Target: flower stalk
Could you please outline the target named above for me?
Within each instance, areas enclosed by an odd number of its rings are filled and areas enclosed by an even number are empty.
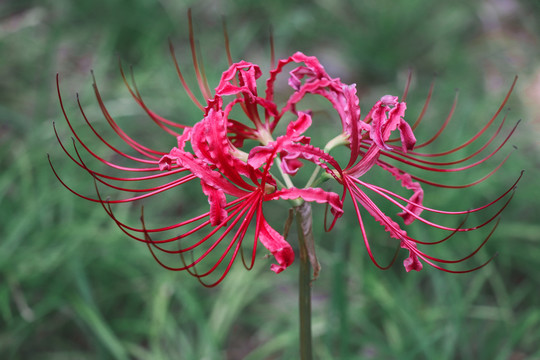
[[[297,223],[299,246],[300,267],[299,272],[299,308],[300,330],[300,360],[312,360],[312,342],[311,319],[311,285],[312,281],[310,268],[310,264],[316,263],[313,269],[313,277],[317,278],[320,266],[316,258],[314,250],[314,241],[312,227],[312,216],[311,205],[305,201],[299,206],[295,207]]]

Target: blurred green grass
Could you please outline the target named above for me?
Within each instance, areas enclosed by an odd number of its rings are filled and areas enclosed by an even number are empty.
[[[54,178],[47,161],[47,152],[68,182],[87,194],[93,194],[93,183],[62,154],[54,136],[51,123],[56,120],[61,135],[68,139],[56,97],[54,76],[59,71],[67,110],[82,128],[74,97],[77,91],[88,114],[98,125],[105,125],[92,94],[89,70],[93,68],[110,111],[123,121],[132,121],[132,132],[143,137],[148,123],[122,84],[116,58],[133,65],[137,83],[147,102],[161,114],[178,120],[199,116],[180,88],[167,49],[167,37],[172,39],[182,64],[189,65],[185,9],[192,6],[197,34],[212,86],[226,66],[221,30],[221,15],[227,18],[234,58],[269,64],[268,31],[272,25],[279,58],[298,50],[319,56],[331,74],[357,84],[364,109],[384,93],[401,93],[408,68],[414,68],[415,78],[408,102],[409,114],[418,115],[434,73],[438,73],[434,100],[423,126],[428,138],[431,123],[445,118],[457,87],[461,94],[453,126],[443,147],[479,128],[494,112],[515,74],[521,76],[508,113],[509,123],[524,119],[511,143],[518,147],[500,173],[470,196],[482,204],[514,180],[523,168],[527,172],[495,235],[475,262],[500,253],[493,263],[481,270],[461,277],[426,268],[420,273],[406,274],[400,265],[382,273],[369,262],[355,219],[345,216],[331,234],[315,229],[323,272],[314,286],[314,333],[318,359],[539,359],[540,309],[538,302],[540,251],[540,191],[537,185],[540,118],[538,83],[540,74],[538,3],[522,0],[433,2],[425,0],[403,2],[385,1],[250,2],[245,0],[214,2],[176,1],[47,1],[27,0],[0,3],[0,202],[0,358],[10,359],[293,359],[297,357],[296,266],[277,276],[268,271],[269,262],[260,257],[251,273],[237,265],[221,286],[208,291],[187,275],[164,271],[154,262],[144,245],[134,243],[115,228],[101,208],[70,195]],[[448,210],[464,208],[456,193],[427,189],[428,196]],[[457,254],[462,243],[479,241],[484,234],[467,234],[446,251]],[[118,209],[118,216],[137,216],[137,209]],[[385,235],[375,227],[370,232],[374,240]],[[455,178],[456,182],[481,177],[473,171],[466,179]],[[380,244],[380,256],[392,251]]]

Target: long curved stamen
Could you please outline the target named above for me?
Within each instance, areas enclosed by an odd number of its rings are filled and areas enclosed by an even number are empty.
[[[381,151],[381,154],[401,161],[401,158],[405,158],[412,161],[424,164],[435,166],[446,166],[458,164],[466,161],[474,157],[479,154],[489,146],[498,135],[504,123],[505,117],[503,121],[497,130],[487,142],[480,148],[474,152],[469,155],[457,160],[448,162],[440,162],[425,160],[419,157],[430,157],[437,156],[437,154],[421,154],[409,152],[407,153],[402,153],[399,148],[395,148],[395,152],[391,153],[386,151]],[[488,157],[492,156],[501,149],[504,145],[510,138],[513,134],[520,122],[519,120],[503,141]]]
[[[158,174],[156,174],[144,177],[128,178],[123,178],[115,177],[99,173],[87,167],[80,155],[74,140],[73,145],[79,161],[76,161],[72,156],[68,154],[72,160],[78,164],[82,168],[88,171],[96,180],[109,187],[127,192],[145,192],[153,190],[170,185],[170,184],[175,183],[178,185],[177,181],[183,181],[182,183],[186,182],[195,178],[191,173],[183,178],[175,180],[166,184],[161,185],[157,187],[145,189],[131,189],[119,187],[101,179],[104,178],[116,181],[138,181],[156,179],[187,171],[188,170],[184,168]]]
[[[194,179],[196,177],[190,174],[180,179],[176,180],[164,185],[157,187],[148,189],[138,190],[141,192],[147,192],[145,194],[124,199],[116,200],[106,200],[105,203],[123,203],[132,202],[146,198],[160,193],[173,188],[179,185],[187,182]],[[94,202],[102,202],[101,200],[89,197],[81,194],[77,192],[67,185],[59,176],[53,166],[49,156],[49,163],[56,177],[63,186],[71,192],[81,198]],[[108,187],[122,189],[112,185],[105,182],[101,179],[93,174],[91,170],[85,167],[84,163],[82,163],[82,167],[97,181],[102,183],[108,186]],[[131,191],[138,191],[136,190],[128,190]]]
[[[439,129],[430,139],[426,141],[421,144],[416,145],[415,148],[416,149],[424,147],[430,144],[440,137],[439,136],[444,132],[442,131],[444,131],[451,120],[457,106],[458,98],[458,92],[456,92],[452,105],[452,106],[445,120]]]
[[[413,131],[417,128],[423,119],[428,109],[432,96],[434,88],[435,81],[432,81],[425,103],[420,114],[415,122],[411,127]]]
[[[408,71],[407,80],[405,86],[404,91],[401,98],[401,102],[406,102],[406,100],[408,93],[412,80],[412,71],[410,68]]]
[[[369,256],[375,266],[382,270],[386,270],[390,268],[393,264],[397,258],[397,250],[393,258],[388,265],[384,266],[380,265],[375,258],[371,250],[366,231],[363,223],[362,218],[358,204],[356,198],[353,197],[353,204],[359,224],[364,242]],[[351,192],[350,185],[348,181],[344,181],[344,184],[347,189],[347,191]]]
[[[102,206],[106,212],[117,225],[126,235],[135,240],[146,243],[148,242],[147,237],[151,233],[161,233],[195,223],[209,217],[209,212],[204,213],[191,219],[176,224],[161,228],[153,229],[147,229],[145,225],[141,228],[134,228],[127,225],[120,221],[114,214],[110,202],[102,199],[96,183],[96,190]],[[161,251],[167,252],[167,250],[158,246],[157,244],[164,244],[178,241],[185,238],[210,225],[210,220],[206,220],[188,231],[180,235],[165,239],[155,240],[151,240],[152,244]],[[227,221],[225,221],[217,228],[215,228],[213,232],[189,247],[181,250],[181,251],[186,252],[190,251],[201,245],[216,232],[222,227],[226,225]],[[238,212],[247,207],[241,203],[236,202],[233,206],[231,202],[231,218],[238,214]],[[145,238],[141,238],[129,232],[131,231],[145,234]],[[179,253],[177,251],[172,253]]]
[[[445,188],[458,189],[471,187],[480,183],[484,181],[490,177],[498,171],[507,160],[511,154],[508,154],[498,165],[487,174],[481,178],[473,182],[461,185],[451,185],[443,184],[421,178],[415,175],[410,174],[411,178],[420,182],[437,187]],[[379,162],[391,168],[393,166],[380,160]],[[399,172],[406,172],[394,166]]]
[[[74,129],[65,110],[59,86],[59,79],[57,73],[57,90],[60,106],[65,120],[72,133],[81,145],[93,156],[105,164],[122,170],[137,171],[148,171],[159,170],[159,167],[151,168],[138,169],[134,168],[125,168],[109,162],[100,157],[88,148],[78,135]],[[104,140],[93,127],[88,120],[83,110],[77,94],[77,101],[79,105],[79,108],[86,122],[101,141],[118,154],[135,161],[147,164],[156,164],[158,158],[146,153],[151,159],[151,160],[142,159],[131,156],[117,149]],[[61,142],[53,122],[53,126],[55,130],[56,137],[64,150],[67,153]]]
[[[159,170],[159,168],[129,168],[117,165],[113,163],[107,161],[101,158],[91,151],[90,154],[99,160],[104,164],[108,166],[119,170],[137,172],[151,172]],[[84,166],[80,163],[69,153],[60,139],[58,133],[56,129],[55,123],[53,123],[53,128],[58,142],[65,154],[74,162],[79,166],[84,168]],[[82,142],[83,147],[86,146]]]
[[[204,112],[204,108],[202,105],[195,96],[187,84],[187,83],[184,78],[177,60],[175,53],[174,47],[170,39],[169,40],[169,48],[175,67],[177,74],[182,85],[188,96],[191,100],[200,110]]]
[[[461,149],[471,144],[483,134],[491,125],[494,121],[499,115],[506,104],[514,88],[517,81],[518,77],[516,76],[513,81],[509,90],[495,113],[485,125],[468,140],[461,145],[453,149],[446,152],[441,153],[437,156],[442,156]],[[423,147],[429,143],[425,143],[415,147],[418,148]]]
[[[195,44],[193,26],[191,13],[191,9],[188,9],[188,15],[189,37],[190,47],[191,49],[192,61],[196,76],[200,91],[206,101],[207,100],[212,98],[211,92],[207,83],[204,78],[201,74],[201,70],[200,65],[197,58],[197,53]]]
[[[197,260],[193,259],[192,260],[191,264],[187,264],[183,255],[183,253],[180,253],[180,257],[182,262],[184,266],[179,268],[174,268],[167,265],[162,262],[157,256],[153,250],[151,244],[151,238],[148,243],[148,247],[151,253],[155,260],[158,264],[166,269],[174,271],[180,271],[185,270],[193,276],[197,278],[199,282],[204,286],[210,288],[215,286],[219,284],[225,277],[228,273],[235,259],[241,244],[239,241],[236,249],[227,266],[227,267],[219,279],[212,283],[206,283],[201,279],[203,276],[198,274],[197,269],[196,271]],[[144,218],[141,216],[141,220],[144,227]],[[222,260],[226,255],[225,253],[222,257]],[[234,245],[232,242],[230,246]]]
[[[427,207],[421,204],[416,203],[409,200],[391,191],[373,184],[369,184],[362,181],[358,179],[350,179],[353,181],[372,190],[377,193],[384,197],[383,193],[390,196],[388,197],[384,196],[389,199],[389,200],[394,197],[416,207],[429,212],[451,215],[460,215],[477,212],[487,208],[494,204],[498,202],[502,199],[512,191],[516,189],[518,183],[523,175],[523,170],[520,175],[516,181],[504,192],[500,195],[494,200],[486,204],[476,208],[462,211],[447,211],[439,210]]]
[[[474,230],[482,227],[486,225],[499,215],[509,203],[513,196],[513,193],[502,207],[497,212],[497,213],[485,222],[479,225],[472,227],[459,229],[444,226],[431,222],[420,216],[416,214],[383,192],[373,187],[368,184],[358,181],[359,184],[361,184],[375,192],[418,220],[430,226],[441,230],[465,232]],[[426,209],[432,212],[452,215],[467,214],[479,211],[484,209],[494,204],[496,202],[492,202],[480,208],[473,209],[468,211],[456,212],[451,213],[433,209]],[[417,204],[411,203],[423,209],[427,208]],[[497,201],[501,199],[501,196]]]
[[[130,75],[132,80],[133,86],[133,90],[130,86],[124,73],[122,65],[119,59],[119,66],[121,75],[125,85],[131,95],[137,103],[157,125],[169,134],[174,136],[178,136],[180,134],[165,126],[166,125],[182,129],[188,126],[180,124],[164,118],[149,109],[144,102],[136,84],[133,72],[133,68],[130,66]]]
[[[432,167],[433,166],[446,166],[451,165],[458,164],[467,160],[476,155],[485,148],[484,147],[479,150],[471,155],[461,159],[451,162],[433,162],[425,161],[400,154],[402,156],[397,156],[393,153],[389,152],[384,152],[384,155],[388,157],[399,161],[405,164],[413,166],[420,169],[436,172],[457,172],[466,170],[477,166],[483,163],[498,153],[501,148],[505,145],[513,133],[516,128],[515,126],[507,137],[490,153],[488,155],[477,161],[468,165],[460,167],[443,169]],[[426,166],[419,164],[422,163],[430,165],[432,166]],[[416,161],[417,163],[408,160],[410,159]]]
[[[237,221],[244,215],[246,210],[249,210],[246,216],[243,220],[230,242],[223,254],[217,262],[206,272],[202,274],[198,274],[199,278],[205,277],[209,275],[222,263],[226,256],[233,246],[235,242],[239,242],[238,243],[235,250],[231,260],[226,271],[227,272],[237,255],[241,245],[248,226],[253,216],[256,207],[253,206],[245,208],[242,211],[235,220],[235,224],[239,222]],[[232,224],[220,238],[220,242],[223,239],[232,228]],[[208,253],[214,249],[219,243],[217,242],[206,252]],[[206,254],[201,255],[206,257]],[[225,274],[221,276],[224,278]]]
[[[82,115],[85,121],[92,131],[105,145],[118,154],[128,159],[147,164],[156,164],[161,157],[167,153],[160,151],[150,150],[151,154],[144,151],[145,150],[140,150],[129,144],[128,145],[143,155],[148,156],[149,160],[133,156],[126,153],[113,146],[102,137],[93,126],[88,119],[83,109],[77,94],[77,101],[81,115]],[[89,153],[92,153],[87,146],[84,145],[80,139],[78,139],[79,141],[85,148]],[[113,129],[115,132],[117,130]],[[93,156],[97,158],[97,156]]]
[[[492,257],[482,264],[473,268],[465,270],[453,270],[444,268],[434,263],[433,261],[440,262],[445,262],[441,259],[437,259],[432,261],[423,253],[417,249],[413,247],[407,248],[414,253],[423,260],[431,266],[439,270],[449,273],[459,274],[472,272],[480,269],[489,264],[494,258],[497,254],[493,255]]]
[[[133,139],[123,131],[110,114],[103,101],[96,82],[94,74],[92,73],[93,82],[93,86],[95,94],[97,100],[103,115],[109,124],[113,129],[118,136],[126,143],[136,151],[151,158],[159,159],[157,157],[165,154],[162,152],[156,151],[142,145]]]
[[[236,243],[235,249],[227,266],[219,279],[215,282],[208,286],[215,286],[224,279],[236,257],[240,249],[241,243],[256,207],[252,206],[249,203],[239,209],[238,216],[231,214],[231,217],[236,216],[236,217],[233,223],[225,229],[224,233],[200,256],[196,259],[192,260],[190,264],[186,264],[183,258],[184,267],[171,267],[160,261],[150,245],[155,245],[153,241],[149,237],[147,231],[145,234],[149,248],[153,256],[160,265],[170,270],[180,271],[183,270],[187,270],[194,276],[200,279],[213,273],[222,262],[235,244]],[[246,211],[249,211],[223,253],[214,265],[208,270],[202,274],[196,271],[189,271],[189,269],[193,268],[203,260],[209,253],[213,251],[238,222]],[[194,247],[190,247],[175,251],[166,251],[169,253],[178,253],[182,256],[183,252],[191,251]],[[204,240],[210,238],[215,232],[213,231],[212,233],[206,236]],[[141,219],[143,223],[143,229],[145,228],[144,223],[144,219]]]

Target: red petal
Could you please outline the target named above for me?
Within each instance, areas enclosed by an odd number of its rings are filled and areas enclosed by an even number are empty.
[[[256,95],[256,79],[260,77],[262,73],[259,66],[245,61],[241,61],[230,66],[228,70],[223,73],[219,84],[215,91],[217,95],[221,96],[226,95],[233,95],[242,92],[247,92]],[[231,82],[238,73],[239,79],[239,86],[231,84]]]
[[[340,217],[343,213],[343,205],[339,195],[335,193],[326,191],[320,188],[306,188],[302,189],[294,188],[288,188],[286,189],[279,190],[265,196],[265,200],[273,200],[278,199],[291,200],[300,198],[307,202],[327,203],[332,207],[331,211],[336,217]]]
[[[402,145],[402,149],[405,153],[409,150],[413,149],[416,143],[416,139],[410,126],[404,119],[401,119],[398,126],[399,128]]]
[[[262,244],[272,253],[279,265],[275,264],[271,264],[271,270],[276,273],[280,273],[293,263],[295,255],[289,243],[275,230],[262,218],[262,221],[259,233],[259,238]]]
[[[210,205],[210,221],[212,226],[216,226],[222,223],[228,214],[225,208],[227,204],[225,193],[221,190],[213,187],[209,185],[201,178],[201,186],[204,193],[208,197],[208,201]]]
[[[407,272],[409,272],[412,270],[418,271],[422,270],[423,266],[415,252],[413,250],[409,249],[409,246],[414,246],[416,249],[416,244],[412,242],[406,242],[402,241],[401,246],[401,247],[409,250],[409,257],[403,261],[403,264]]]
[[[306,112],[298,112],[298,116],[297,120],[290,122],[288,126],[287,125],[286,136],[292,141],[300,141],[303,136],[300,136],[311,126],[312,122],[311,115]]]

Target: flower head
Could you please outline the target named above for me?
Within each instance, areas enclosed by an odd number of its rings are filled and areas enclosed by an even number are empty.
[[[429,212],[452,216],[465,215],[495,206],[511,193],[515,184],[496,199],[479,208],[452,212],[433,209],[423,205],[424,193],[423,184],[443,188],[461,188],[473,186],[488,178],[498,167],[484,178],[467,185],[445,185],[424,179],[401,167],[448,173],[463,171],[480,165],[500,150],[513,131],[492,152],[473,163],[461,165],[480,154],[498,136],[503,124],[496,129],[491,139],[471,155],[452,161],[434,161],[474,144],[481,134],[490,130],[509,96],[512,88],[498,110],[479,133],[461,145],[442,153],[425,153],[417,151],[438,139],[450,119],[451,114],[433,138],[417,146],[414,132],[423,115],[412,125],[407,121],[405,96],[384,95],[362,118],[355,85],[344,84],[340,79],[330,77],[317,58],[298,52],[276,64],[267,76],[264,91],[259,90],[258,80],[264,75],[258,65],[245,61],[230,63],[213,92],[208,85],[195,53],[191,21],[189,16],[190,34],[194,69],[204,102],[200,103],[185,81],[171,46],[171,51],[179,78],[189,96],[201,111],[201,117],[192,123],[181,123],[161,117],[147,106],[136,87],[129,84],[121,67],[121,74],[134,100],[177,146],[168,149],[156,150],[140,144],[123,131],[106,108],[94,79],[94,91],[104,117],[120,139],[133,150],[128,154],[107,141],[97,132],[79,104],[81,115],[93,133],[116,155],[137,164],[129,167],[111,161],[93,151],[79,136],[66,113],[58,85],[60,104],[66,121],[74,136],[74,153],[67,150],[57,133],[58,140],[66,154],[96,182],[97,196],[91,197],[79,193],[60,180],[71,191],[81,197],[101,204],[109,216],[129,237],[147,244],[155,259],[166,269],[188,271],[206,285],[212,286],[221,282],[239,254],[247,268],[252,268],[259,241],[273,256],[272,272],[280,273],[294,262],[294,251],[283,235],[269,224],[263,213],[263,204],[268,201],[288,200],[297,205],[302,202],[323,203],[330,207],[333,217],[329,231],[344,212],[343,201],[351,201],[370,257],[378,267],[383,268],[372,252],[363,220],[364,212],[373,217],[409,254],[404,263],[406,270],[420,270],[423,262],[446,271],[455,271],[439,266],[468,260],[485,242],[464,258],[455,260],[439,259],[421,251],[418,246],[440,244],[460,232],[478,229],[492,222],[506,205],[507,200],[487,222],[471,226],[448,227],[426,220],[421,214]],[[143,215],[139,225],[129,225],[120,220],[113,211],[113,205],[132,202],[170,191],[188,183],[198,184],[199,193],[209,201],[207,211],[195,217],[162,227],[148,227]],[[308,95],[322,96],[330,102],[341,124],[340,129],[324,149],[316,147],[305,133],[315,122],[311,110],[297,110],[299,103]],[[375,166],[380,167],[391,175],[399,185],[413,193],[407,198],[376,184],[366,182],[362,177]],[[442,240],[429,242],[413,238],[403,229],[415,221],[450,233]],[[292,93],[280,107],[274,98],[274,84],[287,66],[292,66],[287,79]],[[98,162],[129,175],[119,177],[93,170],[79,153],[82,148]],[[316,169],[305,186],[295,185],[295,177],[306,161],[313,163]],[[103,186],[131,194],[123,199],[104,199],[99,189]],[[383,212],[368,192],[394,205],[398,210],[397,216]],[[243,250],[244,239],[253,237],[251,261],[245,262]],[[337,159],[331,153],[336,146],[345,146],[349,151],[348,160]],[[314,185],[328,180],[334,183],[337,192],[328,191]],[[177,256],[174,264],[162,260],[161,253]],[[285,134],[276,134],[277,124],[287,121]],[[124,183],[149,183],[147,187],[126,187]],[[244,119],[231,115],[238,108]],[[217,278],[206,278],[217,271]]]

